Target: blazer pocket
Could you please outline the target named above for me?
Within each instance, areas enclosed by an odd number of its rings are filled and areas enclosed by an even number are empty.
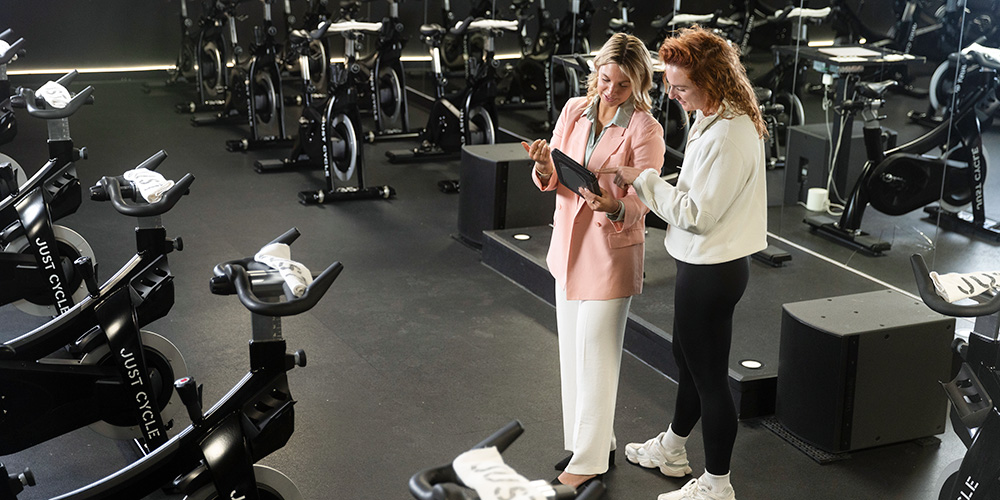
[[[607,235],[609,246],[611,249],[623,248],[643,243],[644,241],[644,226],[617,232],[609,232]]]

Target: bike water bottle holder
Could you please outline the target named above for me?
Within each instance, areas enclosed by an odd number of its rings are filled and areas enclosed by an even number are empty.
[[[953,405],[958,417],[967,428],[977,428],[981,426],[993,408],[993,402],[985,388],[967,363],[963,363],[956,377],[947,383],[941,383]]]

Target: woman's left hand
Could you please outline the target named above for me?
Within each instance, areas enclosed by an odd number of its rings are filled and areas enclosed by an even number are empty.
[[[592,210],[600,212],[613,212],[619,209],[619,204],[617,199],[605,189],[603,195],[599,196],[584,188],[580,188],[580,193],[584,198],[587,204]]]

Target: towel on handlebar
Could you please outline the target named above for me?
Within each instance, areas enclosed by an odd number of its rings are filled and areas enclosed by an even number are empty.
[[[35,92],[36,97],[42,97],[48,104],[54,108],[64,108],[70,101],[72,97],[68,90],[62,85],[53,81],[48,81]]]
[[[304,265],[290,259],[290,246],[282,243],[272,243],[265,246],[255,255],[254,260],[264,264],[279,271],[288,286],[296,297],[301,297],[312,280],[312,274]]]
[[[11,48],[10,44],[4,40],[0,40],[0,53],[7,53],[5,52]],[[17,54],[13,55],[9,62],[13,62],[17,60]]]
[[[547,498],[547,493],[552,491],[552,487],[548,482],[540,480],[530,481],[519,474],[512,468],[504,463],[502,457],[495,447],[490,447],[470,450],[463,453],[454,460],[452,466],[458,477],[466,486],[476,491],[481,500],[498,500],[503,499],[526,500],[543,500]]]
[[[950,273],[941,275],[933,271],[929,273],[938,295],[950,303],[975,296],[990,290],[1000,290],[1000,271],[965,273]]]
[[[123,176],[126,180],[133,182],[143,198],[150,203],[155,203],[159,201],[164,193],[174,185],[174,181],[168,181],[160,173],[144,168],[137,168],[125,172]]]

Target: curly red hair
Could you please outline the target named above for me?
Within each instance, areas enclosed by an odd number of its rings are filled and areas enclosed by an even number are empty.
[[[666,64],[685,69],[690,80],[708,95],[710,106],[715,107],[725,101],[739,114],[746,114],[751,118],[760,137],[767,136],[767,129],[751,83],[741,62],[737,49],[721,37],[699,26],[680,29],[676,36],[666,38],[659,50],[659,58]]]

